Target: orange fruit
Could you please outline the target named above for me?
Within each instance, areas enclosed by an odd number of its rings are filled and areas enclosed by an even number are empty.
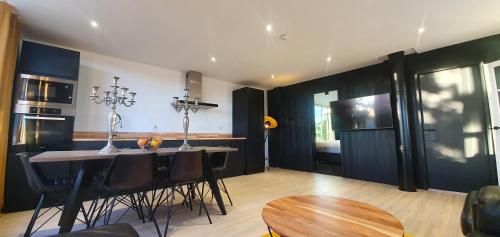
[[[138,145],[142,147],[143,146],[147,144],[148,142],[148,140],[146,139],[139,139],[138,141]]]

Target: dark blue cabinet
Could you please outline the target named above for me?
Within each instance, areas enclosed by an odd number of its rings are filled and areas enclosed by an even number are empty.
[[[264,93],[262,90],[247,87],[236,90],[234,90],[232,95],[233,97],[233,137],[246,137],[246,142],[245,146],[246,154],[246,174],[251,174],[260,172],[264,172],[265,165],[264,150],[264,127],[263,123],[264,111]]]
[[[20,59],[19,58],[18,72],[23,73],[39,75],[62,78],[76,80],[78,79],[80,60],[80,53],[76,51],[64,49],[60,48],[27,41],[23,41]]]

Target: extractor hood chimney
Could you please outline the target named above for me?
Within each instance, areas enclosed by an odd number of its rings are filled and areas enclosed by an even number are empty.
[[[190,98],[192,99],[199,98],[200,100],[199,104],[201,109],[202,108],[215,108],[219,106],[217,104],[209,103],[205,102],[202,96],[202,73],[194,71],[188,71],[186,74],[185,88],[190,90]],[[194,101],[190,101],[187,103],[194,103]]]

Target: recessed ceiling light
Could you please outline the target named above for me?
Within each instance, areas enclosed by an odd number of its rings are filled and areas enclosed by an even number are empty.
[[[329,55],[326,59],[327,62],[330,62],[331,61],[331,57]]]
[[[274,73],[273,75],[272,73],[271,78],[274,79],[275,77]]]
[[[216,62],[216,58],[215,57],[211,57],[211,59],[210,59],[212,62]]]
[[[273,28],[274,27],[270,24],[266,25],[266,30],[267,32],[271,32]]]
[[[99,26],[97,22],[95,21],[91,21],[90,23],[92,27],[97,28]]]
[[[421,27],[418,29],[418,33],[421,34],[424,32],[425,32],[425,28]]]

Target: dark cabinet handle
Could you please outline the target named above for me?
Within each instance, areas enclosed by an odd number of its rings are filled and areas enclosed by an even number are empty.
[[[493,130],[499,130],[500,128],[499,126],[495,126],[494,125]]]
[[[435,131],[437,130],[433,128],[431,129],[424,129],[424,131]]]

